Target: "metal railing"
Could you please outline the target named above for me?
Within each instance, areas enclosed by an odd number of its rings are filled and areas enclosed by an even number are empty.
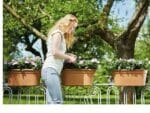
[[[64,100],[64,104],[119,104],[120,102],[120,87],[117,87],[112,84],[107,84],[102,83],[104,84],[95,84],[92,86],[63,86]],[[6,85],[6,86],[3,87],[4,90],[3,95],[4,99],[5,103],[4,104],[46,104],[46,98],[45,93],[46,95],[46,90],[44,86],[23,87],[10,87]],[[128,104],[128,92],[131,91],[133,92],[132,96],[133,102],[133,104],[150,104],[150,85],[146,85],[139,91],[137,96],[137,92],[134,87],[127,87],[123,92],[123,104]],[[6,101],[5,99],[6,97],[7,99]],[[17,89],[17,91],[14,90]]]
[[[8,100],[7,102],[2,102],[5,104],[37,104],[41,103],[42,104],[46,104],[46,91],[45,87],[41,86],[37,86],[23,87],[14,87],[4,86],[3,89],[3,101],[5,101],[5,97],[6,99],[8,96]],[[39,102],[39,99],[41,96],[42,98],[41,102]],[[35,99],[32,99],[34,101],[32,102],[31,103],[31,97]],[[17,92],[16,90],[17,88]],[[33,90],[34,88],[34,92]]]
[[[78,96],[83,101],[78,101],[80,105],[81,104],[120,104],[120,87],[118,87],[112,84],[107,84],[107,83],[105,84],[96,84],[91,87],[93,88],[89,88],[90,91],[88,91],[84,94],[80,94],[78,95],[72,92],[73,93],[72,95],[67,93],[67,89],[65,92],[65,99],[68,100],[72,101],[73,104],[75,104],[77,103],[73,100],[75,99],[70,97]],[[145,85],[147,86],[142,87],[140,91],[136,91],[135,87],[126,87],[123,92],[123,99],[121,103],[122,104],[128,104],[128,96],[129,98],[128,92],[131,91],[132,91],[132,96],[133,104],[150,104],[150,85]],[[81,87],[79,86],[73,86],[76,87]],[[69,91],[68,89],[68,92],[71,92],[71,90]],[[85,89],[87,88],[86,86]],[[145,102],[148,101],[147,103]],[[138,97],[137,95],[138,93]],[[103,91],[104,90],[106,91]],[[70,96],[67,96],[68,95]]]

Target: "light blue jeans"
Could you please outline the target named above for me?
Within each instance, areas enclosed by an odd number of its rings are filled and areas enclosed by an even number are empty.
[[[61,86],[60,77],[56,70],[52,68],[49,67],[47,68],[42,69],[41,74],[42,79],[46,87],[46,98],[47,104],[61,104],[63,103],[62,92]]]

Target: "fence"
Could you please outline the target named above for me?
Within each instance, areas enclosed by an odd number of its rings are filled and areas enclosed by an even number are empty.
[[[102,83],[104,84],[95,84],[92,86],[63,86],[64,102],[64,104],[120,104],[120,87],[117,87],[112,84],[107,84]],[[6,85],[2,88],[4,89],[3,96],[4,98],[3,103],[6,104],[46,104],[46,95],[45,97],[46,91],[44,86],[25,87],[10,87]],[[133,104],[150,104],[150,85],[147,85],[145,86],[139,90],[136,89],[136,87],[126,87],[126,88],[123,92],[123,99],[121,104],[128,104],[128,92],[131,91],[133,92],[132,98],[133,100]]]

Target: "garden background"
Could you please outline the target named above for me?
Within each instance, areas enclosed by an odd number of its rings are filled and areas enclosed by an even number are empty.
[[[108,69],[109,65],[104,62],[114,59],[119,58],[123,58],[128,59],[132,58],[140,60],[149,59],[150,57],[150,21],[149,0],[43,0],[4,0],[3,3],[3,64],[4,62],[3,69],[4,74],[3,79],[3,83],[7,83],[7,66],[5,65],[11,59],[18,58],[26,56],[40,56],[44,61],[47,50],[46,47],[46,41],[45,41],[48,29],[61,17],[69,13],[74,14],[79,20],[79,24],[77,29],[75,33],[76,40],[72,48],[67,51],[72,52],[82,59],[90,59],[94,58],[98,59],[101,63],[98,67],[94,80],[94,84],[103,83],[111,82],[109,81],[111,80],[104,76],[111,76]]]

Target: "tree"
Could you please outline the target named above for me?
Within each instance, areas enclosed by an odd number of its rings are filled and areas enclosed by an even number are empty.
[[[54,23],[57,20],[61,17],[68,13],[76,14],[79,18],[81,24],[82,22],[82,28],[81,26],[78,30],[78,36],[82,37],[80,41],[82,40],[82,42],[89,39],[83,38],[84,37],[91,37],[90,33],[86,34],[85,33],[84,26],[94,22],[99,19],[98,18],[98,12],[95,8],[96,3],[95,0],[92,0],[89,4],[89,2],[85,0],[81,0],[77,1],[75,0],[71,2],[72,1],[64,1],[60,2],[59,0],[54,0],[41,2],[40,0],[36,1],[32,1],[26,0],[27,1],[22,0],[18,1],[18,0],[11,2],[11,0],[7,1],[4,2],[4,19],[5,23],[4,27],[4,31],[6,34],[3,39],[9,38],[8,40],[11,40],[15,39],[22,42],[27,46],[26,50],[30,51],[36,55],[40,56],[39,54],[32,46],[37,40],[38,37],[41,37],[42,41],[42,50],[45,57],[46,53],[46,43],[45,43],[47,31]],[[7,18],[9,18],[10,18],[14,21],[12,21],[13,24],[17,22],[18,23],[19,22],[23,24],[16,25],[12,25],[11,29],[9,29],[10,24],[9,23]],[[9,35],[10,37],[9,31],[13,31],[14,27],[15,28],[17,32],[13,32],[14,36],[10,38]],[[34,35],[35,36],[34,41],[33,39],[31,43],[29,40],[31,39],[30,35]],[[10,44],[10,49],[12,45],[16,45],[17,42],[14,42],[14,44]],[[11,14],[18,19],[16,20],[9,14]],[[20,27],[18,26],[21,26],[24,31],[20,31]],[[97,11],[97,14],[92,13]],[[40,34],[44,32],[44,35]],[[5,14],[7,14],[7,17],[6,16]],[[16,34],[19,33],[20,35]],[[6,43],[7,41],[3,42]],[[76,8],[79,7],[79,9]],[[96,16],[95,17],[95,18],[92,17]],[[6,44],[5,44],[5,45],[9,46]],[[89,8],[88,10],[86,9]],[[83,17],[88,17],[86,18]]]
[[[142,0],[138,1],[137,8],[135,14],[132,19],[128,25],[127,29],[120,35],[118,35],[116,36],[108,26],[108,22],[110,11],[113,5],[114,1],[115,0],[108,0],[106,5],[104,6],[103,11],[99,14],[100,16],[98,21],[96,18],[95,22],[92,23],[94,24],[89,24],[90,22],[86,25],[83,26],[88,28],[86,30],[88,35],[89,34],[93,33],[98,35],[110,45],[112,46],[114,50],[116,50],[118,57],[123,58],[133,58],[134,56],[134,52],[135,42],[139,31],[144,21],[147,14],[148,10],[149,3],[148,0]],[[20,16],[15,14],[15,12],[9,5],[4,2],[4,6],[7,11],[17,18],[27,28],[33,33],[37,36],[41,38],[41,39],[45,39],[46,37],[36,29],[25,22],[23,17]],[[41,4],[35,8],[42,10],[40,5],[44,5],[49,3],[51,2],[46,1],[45,4]],[[35,2],[34,1],[32,4],[28,4],[31,5],[35,4]],[[77,12],[71,12],[73,13],[77,15]],[[74,7],[71,7],[71,9],[74,9]],[[55,4],[52,2],[51,0],[52,4]],[[61,6],[60,9],[58,10],[61,10]],[[39,35],[40,33],[41,35],[41,36]],[[58,6],[60,5],[59,3]],[[63,5],[63,2],[62,3]]]

